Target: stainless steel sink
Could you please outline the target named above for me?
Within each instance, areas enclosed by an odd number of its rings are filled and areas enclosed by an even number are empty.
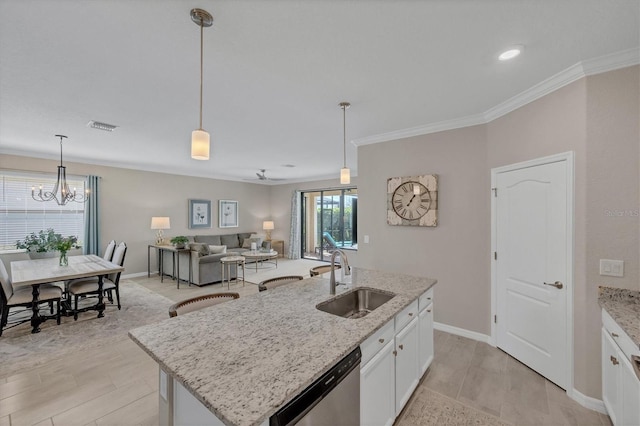
[[[315,307],[322,311],[345,318],[355,319],[363,317],[372,311],[384,304],[395,296],[393,293],[375,289],[362,287],[348,292],[341,295],[334,299],[319,304]]]

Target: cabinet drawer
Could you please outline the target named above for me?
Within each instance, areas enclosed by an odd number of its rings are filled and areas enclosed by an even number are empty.
[[[396,315],[395,320],[395,332],[397,333],[401,331],[411,320],[418,317],[418,300],[414,300],[410,305],[403,309],[400,313]]]
[[[419,297],[419,309],[420,313],[422,311],[429,305],[433,302],[433,286]]]
[[[602,313],[602,323],[604,328],[620,348],[628,359],[630,360],[632,355],[640,355],[640,349],[632,340],[603,308]]]
[[[383,347],[394,339],[394,321],[391,320],[363,342],[360,347],[362,353],[361,366],[363,366],[379,352]]]

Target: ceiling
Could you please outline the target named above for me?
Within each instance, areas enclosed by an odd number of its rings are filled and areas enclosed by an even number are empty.
[[[282,0],[225,1],[143,0],[0,0],[0,153],[58,159],[60,143],[53,134],[65,133],[64,157],[71,161],[234,180],[257,179],[256,172],[264,168],[268,177],[286,179],[277,183],[338,177],[342,162],[343,137],[341,100],[353,104],[346,112],[347,140],[370,140],[380,135],[481,114],[579,62],[639,47],[639,0],[398,0],[302,1]],[[204,128],[212,135],[211,161],[199,161],[190,159],[190,132],[198,127],[200,28],[189,19],[192,7],[204,8],[214,16],[214,26],[204,29]],[[523,54],[511,62],[499,62],[496,55],[513,44],[525,45]],[[113,133],[87,128],[90,119],[120,126]],[[356,175],[356,147],[349,143],[346,161]]]

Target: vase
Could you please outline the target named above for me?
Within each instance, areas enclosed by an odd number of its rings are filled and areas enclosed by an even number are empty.
[[[60,251],[59,265],[62,266],[68,266],[68,256],[66,251]]]

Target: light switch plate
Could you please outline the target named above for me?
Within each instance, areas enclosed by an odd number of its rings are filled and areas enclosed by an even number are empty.
[[[364,243],[368,244],[369,242],[369,235],[365,235],[364,238]]]
[[[603,276],[624,277],[624,261],[620,260],[600,259],[600,275]]]

